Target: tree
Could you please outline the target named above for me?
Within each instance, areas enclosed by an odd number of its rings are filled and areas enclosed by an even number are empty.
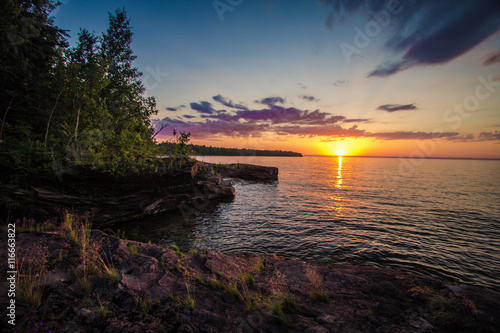
[[[182,158],[190,158],[192,151],[190,144],[189,146],[188,144],[190,140],[191,133],[187,131],[187,133],[182,131],[178,132],[174,129],[173,132],[174,140],[176,144],[175,147],[175,153],[177,157]]]

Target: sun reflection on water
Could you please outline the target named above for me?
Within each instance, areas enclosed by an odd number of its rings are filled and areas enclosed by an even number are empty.
[[[342,175],[342,156],[338,156],[338,161],[337,178],[336,186],[338,189],[342,189],[342,184],[343,180]]]
[[[330,209],[335,212],[335,217],[339,218],[343,217],[342,208],[343,210],[343,204],[344,198],[341,191],[337,190],[342,190],[343,186],[342,167],[342,156],[338,156],[338,160],[337,173],[336,177],[334,181],[336,189],[332,188],[333,192],[331,196],[329,197],[331,201]]]

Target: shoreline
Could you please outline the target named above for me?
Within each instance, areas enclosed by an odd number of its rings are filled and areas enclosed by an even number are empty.
[[[494,311],[500,307],[500,293],[483,288],[461,285],[452,285],[421,275],[393,269],[341,264],[329,265],[314,265],[273,255],[257,256],[237,256],[214,251],[201,252],[192,248],[189,254],[184,254],[174,245],[168,248],[157,245],[125,240],[94,229],[86,245],[99,244],[96,254],[106,258],[105,266],[118,272],[114,277],[103,274],[101,265],[91,274],[87,272],[90,289],[82,291],[83,270],[86,264],[82,257],[82,245],[67,233],[26,231],[17,234],[18,249],[38,247],[37,243],[44,244],[41,251],[52,260],[41,283],[44,289],[42,302],[37,310],[18,307],[19,331],[28,331],[33,324],[43,322],[43,327],[52,331],[71,332],[94,330],[132,332],[160,331],[167,332],[223,332],[235,330],[247,331],[249,326],[252,330],[273,332],[292,331],[316,332],[339,331],[388,331],[441,332],[460,329],[484,329],[492,331],[500,329],[500,315]]]

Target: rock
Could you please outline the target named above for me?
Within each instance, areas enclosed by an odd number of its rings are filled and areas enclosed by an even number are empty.
[[[226,178],[235,178],[253,181],[273,181],[278,180],[278,168],[274,167],[268,167],[255,165],[245,164],[214,165],[211,166],[223,177]]]
[[[417,331],[415,332],[427,332],[433,330],[434,328],[430,323],[423,318],[417,315],[413,315],[408,319],[409,325]]]
[[[87,277],[91,283],[91,295],[82,295],[80,283],[82,268],[81,248],[74,243],[66,258],[50,267],[42,285],[44,293],[42,304],[36,309],[26,309],[21,302],[16,303],[16,324],[30,331],[32,323],[43,323],[43,331],[72,332],[288,332],[430,332],[467,331],[472,327],[482,327],[496,331],[500,331],[500,318],[497,310],[500,306],[500,292],[464,285],[448,285],[440,281],[416,274],[397,271],[392,269],[338,264],[330,268],[287,259],[272,255],[266,256],[266,264],[263,270],[254,270],[261,261],[260,256],[236,256],[214,251],[179,258],[174,251],[150,244],[128,241],[137,247],[139,254],[132,255],[122,240],[99,231],[92,231],[92,241],[100,242],[111,259],[111,264],[122,272],[121,281],[115,281],[99,274]],[[25,232],[17,234],[16,245],[20,251],[46,245],[42,256],[50,257],[68,241],[52,233]],[[446,303],[446,315],[467,320],[443,321],[443,313],[434,307],[435,295],[441,295]],[[0,257],[6,257],[6,233],[0,235]],[[0,282],[4,288],[8,273],[5,268],[0,271]],[[328,294],[328,300],[314,298],[313,292]],[[281,305],[283,316],[271,308],[272,303]],[[307,270],[314,271],[318,278],[314,284],[311,280]],[[1,306],[7,306],[5,298],[0,298]],[[99,312],[101,305],[107,309],[106,313]]]

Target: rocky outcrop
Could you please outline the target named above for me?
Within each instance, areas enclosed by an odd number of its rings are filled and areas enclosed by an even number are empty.
[[[254,165],[236,163],[238,164],[218,165],[212,165],[216,172],[225,178],[234,178],[253,181],[274,181],[278,180],[278,168],[274,167],[270,167]]]
[[[459,285],[451,286],[424,276],[382,268],[343,265],[317,266],[273,256],[235,256],[213,251],[193,252],[189,255],[156,245],[123,240],[94,229],[90,244],[97,244],[108,268],[116,269],[120,274],[114,279],[98,273],[88,273],[90,289],[85,290],[82,285],[84,263],[80,246],[72,240],[53,233],[19,233],[16,244],[20,256],[24,249],[42,248],[43,256],[48,258],[49,271],[42,281],[44,296],[40,306],[32,310],[17,303],[15,331],[90,332],[403,332],[500,331],[500,293],[475,287]],[[0,257],[7,258],[6,235],[2,233]],[[5,264],[0,281],[3,290],[7,290]],[[1,308],[6,309],[6,297],[1,297]]]
[[[29,217],[38,218],[52,218],[64,210],[72,210],[90,215],[95,225],[101,226],[117,222],[137,219],[150,215],[159,214],[175,210],[190,214],[211,201],[231,200],[236,193],[231,181],[227,181],[223,178],[237,178],[254,181],[264,181],[277,180],[278,168],[239,164],[224,165],[185,160],[157,159],[154,166],[144,170],[117,176],[83,166],[74,167],[70,172],[61,175],[52,182],[34,185],[25,192],[16,191],[8,195],[18,203],[9,207],[5,206],[5,211],[10,210],[10,219]]]

